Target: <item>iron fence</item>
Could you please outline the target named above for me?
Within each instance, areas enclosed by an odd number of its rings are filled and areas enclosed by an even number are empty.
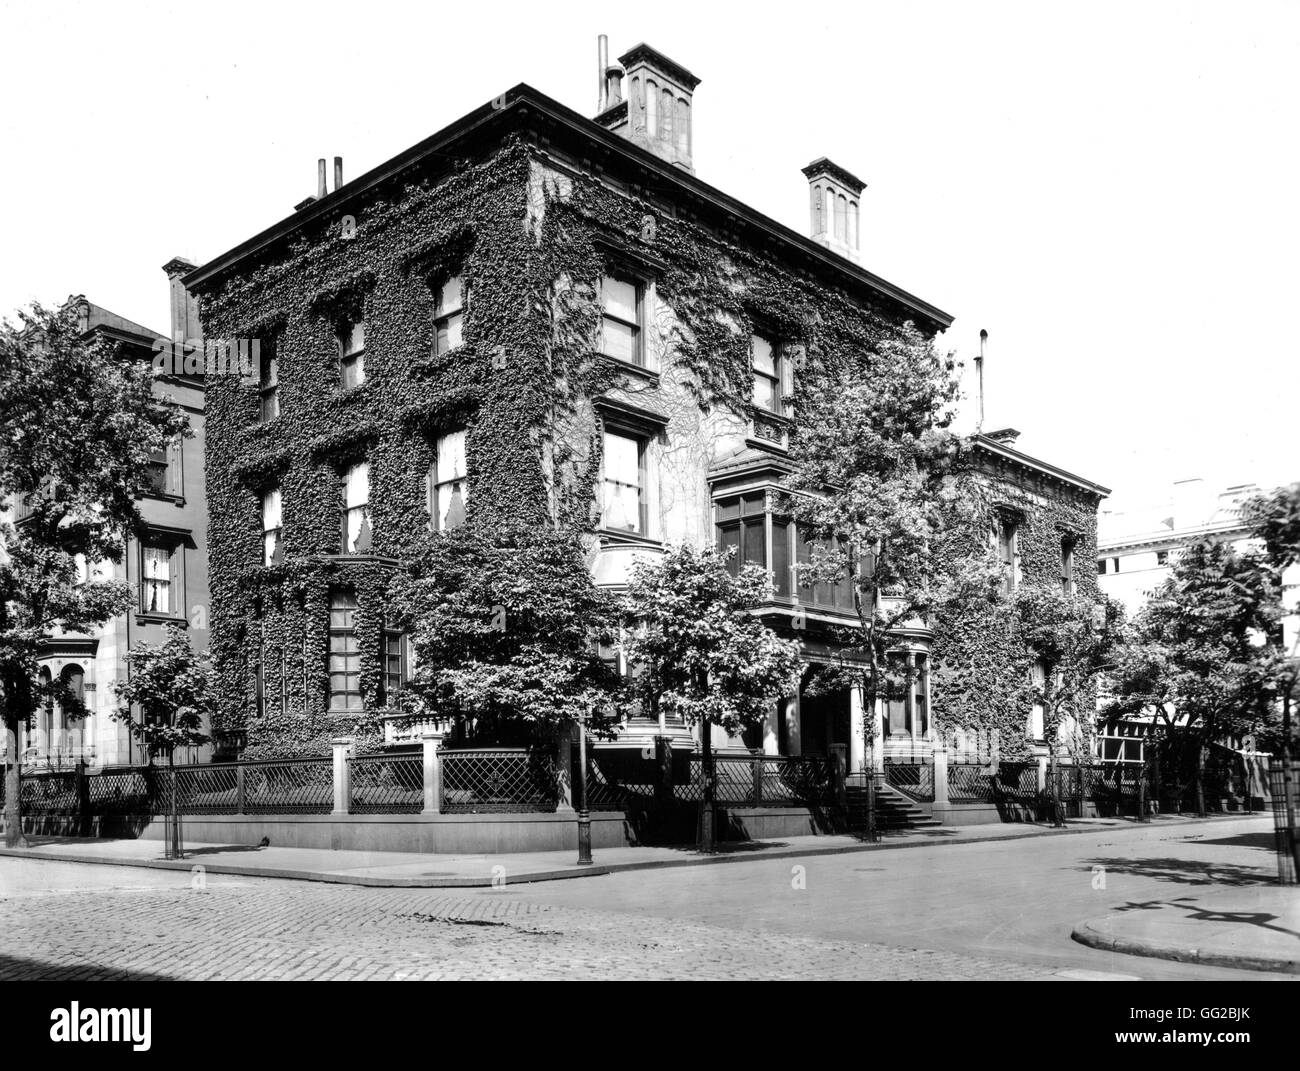
[[[1283,763],[1277,759],[1270,763],[1269,774],[1269,788],[1274,818],[1275,842],[1279,881],[1283,885],[1295,885],[1300,883],[1300,877],[1296,870],[1294,850],[1300,831],[1297,820],[1300,810],[1300,762],[1292,762],[1290,769],[1290,783],[1288,787]]]
[[[884,761],[885,780],[888,785],[913,799],[924,802],[934,801],[934,766],[928,763],[902,762],[886,757]]]
[[[74,816],[80,813],[76,771],[52,771],[35,773],[23,776],[20,782],[19,798],[22,814],[36,816]]]
[[[960,803],[987,803],[995,800],[994,775],[989,770],[988,764],[976,763],[953,763],[948,766],[948,797],[951,802]]]
[[[715,800],[718,804],[738,808],[803,805],[824,803],[833,798],[834,789],[832,765],[829,759],[817,756],[715,755],[713,759],[715,774]],[[689,782],[673,785],[674,798],[688,802],[700,802],[704,796],[703,755],[691,755]]]
[[[515,813],[554,812],[559,800],[559,778],[554,755],[537,749],[512,748],[441,750],[441,809],[443,813]]]
[[[241,797],[241,782],[240,765],[231,763],[222,763],[200,766],[175,768],[179,812],[186,815],[220,815],[241,813],[244,801]]]
[[[332,760],[329,756],[295,759],[267,760],[244,763],[244,814],[327,814],[333,810],[333,777]]]
[[[421,813],[424,803],[424,776],[422,755],[391,754],[353,757],[349,759],[350,812],[361,814],[384,814]]]
[[[158,786],[155,767],[133,768],[108,768],[86,776],[86,794],[90,814],[104,816],[153,815],[157,808]]]

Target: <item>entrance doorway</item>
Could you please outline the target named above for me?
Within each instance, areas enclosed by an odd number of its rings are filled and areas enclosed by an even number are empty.
[[[828,688],[825,681],[819,681],[814,671],[806,671],[801,682],[799,703],[801,751],[804,755],[827,757],[839,751],[847,769],[850,751],[851,727],[850,689],[847,685]]]

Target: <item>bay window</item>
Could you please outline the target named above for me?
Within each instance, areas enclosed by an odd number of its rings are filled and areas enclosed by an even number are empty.
[[[362,710],[360,687],[360,655],[356,631],[357,602],[355,593],[347,590],[337,589],[330,593],[328,666],[329,684],[329,710],[353,712]]]

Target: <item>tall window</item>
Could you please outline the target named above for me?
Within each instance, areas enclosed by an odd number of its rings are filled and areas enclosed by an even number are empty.
[[[280,411],[278,391],[278,360],[272,338],[262,352],[259,373],[259,418],[261,422],[267,422],[276,418]]]
[[[141,613],[172,614],[172,553],[166,546],[141,545]]]
[[[409,637],[386,620],[383,638],[383,666],[384,702],[391,705],[404,690],[409,679]]]
[[[1036,700],[1032,706],[1027,729],[1027,734],[1032,741],[1043,741],[1045,737],[1045,709],[1042,702]],[[1030,670],[1031,681],[1034,687],[1041,692],[1046,688],[1047,676],[1047,666],[1042,660],[1034,662]]]
[[[435,302],[435,337],[434,352],[435,356],[441,355],[462,344],[463,338],[463,314],[465,292],[463,276],[457,275],[447,280],[439,289]]]
[[[360,656],[356,632],[357,601],[354,593],[346,590],[333,590],[330,597],[329,646],[329,710],[334,711],[358,711],[362,709],[360,689]]]
[[[281,491],[277,488],[267,492],[262,499],[263,564],[267,566],[279,565],[282,560],[282,518]]]
[[[167,494],[169,485],[168,452],[166,448],[150,450],[150,460],[147,465],[148,483],[148,490],[156,494]]]
[[[649,524],[645,466],[646,444],[644,440],[606,430],[603,437],[603,476],[602,527],[608,530],[648,535]]]
[[[345,475],[343,526],[343,553],[366,553],[371,549],[371,533],[368,504],[369,492],[369,462],[361,462],[350,467]]]
[[[1062,538],[1060,552],[1060,580],[1062,593],[1068,596],[1075,594],[1074,567],[1074,539],[1068,536]]]
[[[630,278],[606,274],[601,281],[601,296],[603,313],[601,347],[602,352],[610,357],[640,366],[646,364],[643,344],[644,288],[641,283]]]
[[[767,339],[759,335],[752,335],[751,345],[753,374],[753,404],[759,408],[777,414],[785,414],[784,396],[788,391],[788,370],[778,348]]]
[[[1017,523],[1013,518],[1003,516],[996,521],[996,529],[999,557],[1002,563],[1003,579],[1003,591],[1008,594],[1012,593],[1016,588],[1018,581]]]
[[[718,546],[724,553],[734,548],[736,552],[727,561],[728,571],[735,577],[744,564],[757,564],[767,568],[767,526],[766,493],[759,491],[717,502],[715,509],[715,521]],[[785,594],[789,593],[788,559],[787,555],[786,584]]]
[[[345,327],[338,337],[340,370],[340,384],[342,389],[347,390],[359,385],[365,381],[364,359],[365,341],[365,326],[363,322],[357,321]]]
[[[436,443],[436,459],[429,478],[429,499],[428,508],[433,529],[441,531],[453,529],[463,524],[465,519],[465,506],[468,496],[468,485],[466,475],[466,432],[462,430],[442,435]]]

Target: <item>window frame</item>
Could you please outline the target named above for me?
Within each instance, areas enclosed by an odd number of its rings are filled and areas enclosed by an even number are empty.
[[[792,393],[792,365],[786,351],[786,346],[774,333],[763,330],[761,326],[751,331],[750,340],[750,362],[754,388],[761,377],[771,385],[772,406],[766,406],[759,403],[755,396],[756,390],[751,391],[751,403],[756,411],[765,415],[786,418],[790,418],[789,407],[785,401],[787,394]],[[767,344],[771,352],[773,371],[770,375],[757,368],[754,340],[760,340]]]
[[[184,619],[185,613],[179,547],[175,541],[157,535],[141,538],[138,542],[137,559],[138,577],[136,599],[136,614],[142,617],[161,619]],[[164,591],[167,605],[165,609],[149,608],[145,596],[150,584],[156,582],[158,578],[148,578],[146,563],[148,550],[166,553],[167,569]]]
[[[394,625],[390,619],[386,618],[381,636],[381,669],[382,705],[391,706],[395,700],[407,690],[411,677],[410,634]],[[395,675],[391,667],[393,658],[397,658],[397,667]],[[391,647],[396,643],[396,653]],[[395,678],[397,687],[392,687]]]
[[[468,299],[468,290],[463,271],[456,271],[445,276],[434,292],[434,304],[432,357],[441,357],[461,347],[464,343],[463,336]],[[454,309],[446,310],[442,304],[446,287],[454,280],[460,280],[459,302]],[[458,316],[461,335],[460,340],[454,345],[441,346],[441,338],[445,330],[450,335],[450,321]]]
[[[601,320],[597,350],[608,359],[643,370],[649,370],[649,358],[645,340],[646,332],[646,309],[648,302],[650,281],[645,275],[624,264],[616,263],[607,265],[602,273],[599,285]],[[604,298],[604,283],[606,278],[632,286],[634,290],[635,308],[635,321],[631,321],[609,311]],[[632,330],[632,356],[630,360],[609,353],[605,347],[605,324],[608,320]]]
[[[361,657],[356,621],[358,603],[355,591],[349,588],[335,587],[329,591],[327,642],[327,714],[334,715],[359,713],[365,710],[361,689]],[[344,686],[341,690],[335,686],[336,678],[342,678]],[[342,641],[343,649],[335,651],[335,639]],[[355,669],[349,669],[347,659],[355,659]],[[337,706],[335,698],[341,695],[345,701]],[[344,660],[341,668],[336,668],[338,657]],[[345,615],[351,615],[337,620],[335,614]],[[355,703],[347,702],[354,697]]]
[[[365,363],[367,327],[364,315],[342,321],[335,333],[338,350],[339,389],[344,392],[357,389],[366,382]],[[361,332],[362,339],[360,347],[354,350],[347,349],[354,339],[358,328]],[[349,382],[349,372],[354,370],[352,382]]]
[[[346,555],[361,555],[370,553],[370,543],[373,539],[373,522],[370,510],[371,487],[370,482],[370,464],[368,458],[353,462],[345,467],[342,474],[341,503],[341,554]],[[364,501],[354,506],[348,505],[348,492],[351,482],[351,472],[363,467],[366,471],[366,496]],[[362,523],[358,526],[357,547],[350,547],[349,531],[351,515],[357,511],[361,512]],[[366,547],[359,546],[368,526],[369,530]]]
[[[442,489],[450,486],[454,490],[456,484],[461,484],[462,510],[467,507],[469,494],[468,461],[468,427],[443,432],[434,442],[434,459],[426,478],[426,509],[429,515],[429,527],[432,532],[450,531],[461,526],[465,521],[452,525],[444,525],[442,521],[440,502],[440,493]],[[445,452],[444,444],[457,434],[464,438],[464,447],[461,453],[464,459],[464,473],[458,477],[454,475],[445,480],[438,480],[438,466]]]
[[[1074,536],[1066,535],[1061,538],[1060,553],[1060,581],[1062,594],[1073,597],[1077,592],[1077,586],[1075,566],[1076,561],[1075,555],[1077,540]]]
[[[264,489],[260,498],[261,510],[262,545],[262,565],[267,568],[283,563],[283,493],[279,485]],[[267,526],[268,502],[276,495],[277,507],[275,511],[279,523],[271,527]],[[274,549],[269,555],[267,551],[267,539],[273,532],[275,539]],[[278,555],[282,559],[279,563],[275,559]]]
[[[261,353],[260,360],[258,393],[259,399],[258,423],[269,423],[280,416],[279,380],[278,375],[278,358],[276,342],[273,336],[268,342],[269,356],[266,352]],[[275,412],[268,414],[268,409],[272,405]]]
[[[599,484],[600,488],[600,511],[599,526],[602,531],[647,539],[654,538],[651,532],[650,491],[650,447],[653,435],[619,423],[604,422],[601,429],[602,447]],[[612,528],[607,524],[610,500],[607,491],[609,483],[613,482],[622,487],[634,486],[620,481],[611,481],[607,474],[607,461],[609,454],[606,441],[610,435],[634,443],[637,451],[637,528]]]

